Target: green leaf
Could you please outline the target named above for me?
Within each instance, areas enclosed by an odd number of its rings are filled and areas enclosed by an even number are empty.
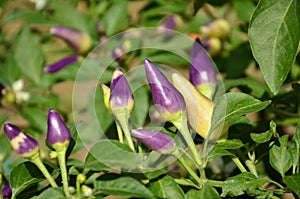
[[[90,33],[89,28],[89,22],[93,21],[89,19],[84,14],[79,11],[73,6],[68,2],[63,2],[56,0],[54,4],[53,4],[55,7],[55,14],[54,12],[55,18],[53,18],[57,21],[56,23],[60,25],[69,27],[74,28],[87,33],[89,34]]]
[[[13,169],[10,175],[10,183],[13,193],[12,199],[13,198],[15,198],[20,192],[24,190],[29,186],[36,183],[43,181],[45,179],[43,175],[40,171],[33,163],[29,162],[24,162],[22,163],[21,163]]]
[[[61,188],[55,188],[52,187],[48,188],[39,195],[37,196],[32,197],[32,199],[43,199],[47,198],[56,199],[61,199],[65,197],[64,193]]]
[[[31,33],[28,27],[24,27],[19,37],[15,54],[15,59],[21,73],[29,80],[38,85],[40,84],[42,79],[41,78],[43,71],[42,66],[43,68],[44,59],[41,47],[41,45],[39,44],[35,35]]]
[[[234,154],[224,149],[215,148],[215,146],[208,154],[208,159],[215,157],[226,156],[235,156]]]
[[[214,148],[219,149],[237,149],[243,147],[244,145],[242,141],[238,139],[234,139],[232,140],[227,140],[223,142],[217,143]]]
[[[266,84],[255,78],[251,77],[246,77],[244,78],[228,79],[224,80],[224,82],[225,90],[227,91],[232,88],[235,87],[237,87],[243,90],[243,87],[246,87],[252,91],[248,92],[255,97],[260,98],[261,98],[266,91],[267,91],[267,87]]]
[[[135,169],[140,165],[142,161],[142,157],[139,155],[132,152],[128,145],[120,143],[120,142],[113,140],[105,140],[96,144],[91,148],[87,157],[85,161],[85,168],[88,169],[99,171],[109,168],[115,168],[120,167],[123,169]]]
[[[111,113],[110,112],[105,106],[104,104],[102,87],[100,87],[96,90],[95,95],[90,97],[91,102],[89,103],[94,103],[95,105],[96,106],[91,106],[91,111],[89,108],[89,113],[90,115],[92,111],[95,111],[97,116],[98,121],[102,131],[104,133],[106,132],[113,122],[114,120]]]
[[[297,172],[296,171],[296,167],[297,168],[299,164],[300,148],[300,121],[297,126],[297,128],[296,132],[291,141],[291,144],[289,148],[292,159],[293,173]]]
[[[32,127],[38,130],[41,134],[45,132],[46,132],[47,119],[44,112],[39,108],[37,107],[25,107],[21,112],[22,117],[28,121]]]
[[[166,175],[167,176],[165,176],[161,178],[156,181],[150,182],[150,186],[149,189],[156,197],[163,198],[179,198],[177,199],[185,198],[184,193],[180,187],[174,180],[174,179]]]
[[[117,33],[121,30],[126,26],[128,20],[127,5],[127,1],[114,1],[114,3],[111,8],[109,8],[103,17],[103,23],[104,29],[107,35],[108,36],[112,36],[112,35]]]
[[[104,181],[95,181],[94,186],[96,190],[100,190],[103,194],[109,195],[113,195],[122,196],[126,198],[140,198],[151,199],[155,198],[153,195],[146,187],[136,180],[132,178],[128,177],[122,177],[117,179]]]
[[[266,132],[257,134],[258,133],[251,133],[250,135],[251,139],[255,141],[257,143],[264,143],[268,141],[272,138],[272,136],[277,134],[276,127],[276,123],[273,121],[271,121],[270,124],[270,129],[267,131]]]
[[[244,1],[237,0],[233,0],[233,4],[235,11],[236,11],[239,18],[244,21],[249,22],[252,14],[255,8],[254,2],[251,0],[242,0]]]
[[[16,68],[16,63],[14,59],[14,57],[12,53],[7,53],[6,56],[6,60],[4,64],[0,67],[0,82],[6,86],[10,86],[12,85],[14,81],[18,80],[20,77],[19,71],[17,66]]]
[[[211,129],[214,129],[223,123],[224,121],[228,123],[229,125],[235,122],[239,117],[248,113],[255,112],[259,111],[267,107],[271,102],[270,100],[268,101],[262,102],[259,100],[251,96],[244,93],[238,92],[229,92],[221,96],[216,100],[215,105],[214,111],[212,119],[212,125]]]
[[[264,77],[273,94],[277,93],[280,87],[286,78],[294,62],[297,52],[300,36],[299,14],[300,10],[300,4],[298,0],[287,0],[283,1],[273,0],[261,0],[256,8],[251,20],[249,27],[249,39],[253,54],[261,69]]]
[[[144,87],[140,87],[140,88],[134,91],[133,90],[134,100],[134,109],[132,113],[130,118],[133,123],[138,127],[143,126],[144,123],[149,109],[148,100],[148,95],[147,91]]]
[[[228,178],[224,183],[222,187],[222,192],[221,196],[223,197],[228,196],[232,197],[234,196],[238,196],[242,195],[246,193],[247,194],[255,195],[257,189],[266,183],[268,181],[265,179],[258,179],[251,173],[242,173],[233,177]]]
[[[284,182],[288,187],[289,188],[298,195],[300,195],[300,173],[296,173],[291,176],[284,176],[283,180]]]
[[[191,189],[191,190],[187,192],[186,197],[186,199],[193,199],[200,198],[211,199],[215,199],[220,198],[220,197],[217,191],[211,186],[207,183],[204,183],[203,186],[204,187],[200,190]]]
[[[280,147],[274,144],[270,150],[269,156],[270,160],[270,163],[274,169],[280,173],[283,178],[284,176],[284,174],[289,170],[292,165],[292,160],[291,155],[288,150],[287,147],[288,139],[288,135],[284,135],[279,139],[280,143]]]

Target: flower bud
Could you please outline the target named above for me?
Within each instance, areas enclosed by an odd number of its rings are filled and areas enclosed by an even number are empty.
[[[160,26],[161,28],[165,28],[173,30],[175,30],[177,25],[176,23],[176,19],[175,16],[171,15],[173,16],[169,16],[165,18],[163,22]]]
[[[104,29],[103,23],[100,21],[99,21],[96,26],[98,32],[100,33],[104,33],[105,32]]]
[[[87,197],[91,197],[93,195],[93,191],[90,187],[86,185],[82,185],[81,189],[84,196]]]
[[[92,43],[91,39],[89,35],[85,33],[75,29],[62,26],[56,26],[52,28],[51,27],[50,32],[51,34],[56,36],[62,39],[67,42],[69,46],[79,53],[84,53],[88,51],[91,47]]]
[[[132,135],[143,143],[151,149],[156,151],[162,154],[168,154],[172,153],[175,149],[176,146],[174,141],[173,138],[166,134],[159,131],[153,130],[138,129],[134,129],[132,130],[131,131]]]
[[[224,38],[228,36],[230,32],[230,28],[231,30],[229,23],[224,19],[218,19],[214,21],[201,27],[200,30],[202,34],[206,37],[213,37]]]
[[[29,158],[34,156],[35,155],[39,152],[39,148],[38,143],[36,140],[20,130],[12,124],[7,123],[5,124],[4,125],[4,130],[8,137],[10,141],[12,148],[20,155],[25,158]]]
[[[83,184],[86,180],[86,176],[84,174],[80,173],[79,175],[78,173],[76,180],[81,184]]]
[[[216,73],[213,64],[213,62],[209,57],[207,53],[201,45],[200,40],[196,39],[193,46],[192,51],[191,60],[191,64],[189,72],[190,74],[190,80],[193,85],[204,95],[210,99],[212,99],[213,96],[216,88]]]
[[[109,110],[110,110],[109,104],[110,94],[110,88],[103,83],[101,83],[101,85],[103,93],[103,98],[105,107]]]
[[[61,70],[69,65],[79,61],[79,56],[73,55],[66,57],[52,64],[45,67],[44,70],[45,72],[50,73],[55,73]]]
[[[160,112],[163,118],[167,121],[176,121],[182,117],[182,114],[185,110],[185,104],[184,100],[182,96],[176,89],[168,80],[160,70],[152,63],[147,59],[145,59],[145,66],[147,79],[149,84],[152,91],[152,94],[156,109]]]
[[[121,68],[117,68],[114,72],[113,75],[110,90],[109,106],[113,114],[116,114],[120,109],[130,112],[133,110],[134,106],[134,101],[131,89],[125,77]]]
[[[184,98],[186,105],[187,111],[188,121],[191,126],[198,134],[204,138],[206,138],[207,135],[210,129],[211,124],[211,120],[213,109],[213,102],[206,97],[200,93],[198,91],[189,81],[182,76],[178,74],[174,73],[173,75],[172,73],[172,82],[176,89],[181,93]]]
[[[122,62],[124,59],[123,55],[126,51],[125,46],[121,45],[117,47],[112,50],[112,57],[118,62]]]
[[[3,198],[10,198],[12,195],[12,190],[9,183],[10,182],[6,182],[4,188],[2,190],[2,194]]]
[[[211,56],[215,56],[220,54],[222,49],[222,44],[220,39],[216,37],[209,37],[211,38],[206,38],[203,42],[203,46],[208,52]]]
[[[69,130],[57,112],[52,109],[50,109],[48,113],[48,124],[47,135],[47,139],[50,145],[56,150],[60,150],[66,148],[67,148],[71,139],[70,132]]]

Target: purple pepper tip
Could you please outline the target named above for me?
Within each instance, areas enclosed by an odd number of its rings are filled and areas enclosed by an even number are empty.
[[[205,86],[206,89],[207,86],[213,89],[209,91],[211,93],[202,93],[205,95],[209,98],[211,99],[212,96],[215,90],[214,91],[216,84],[216,72],[214,68],[213,62],[208,55],[205,49],[203,48],[201,43],[199,39],[196,39],[194,43],[192,48],[191,63],[189,72],[190,76],[190,80],[193,85],[197,88]],[[200,93],[202,89],[200,89]]]
[[[183,97],[178,91],[169,81],[161,71],[152,63],[147,59],[144,60],[147,79],[152,92],[152,95],[156,108],[161,114],[166,121],[173,121],[177,120],[182,116],[181,113],[186,110],[184,99]]]
[[[12,190],[10,185],[9,182],[6,182],[6,183],[2,190],[2,196],[5,198],[10,198],[12,195]]]
[[[55,73],[61,70],[71,64],[79,61],[79,56],[75,55],[71,55],[71,56],[66,57],[52,64],[45,67],[44,70],[45,72],[50,73]]]
[[[114,114],[115,110],[121,109],[125,109],[129,111],[130,113],[133,109],[134,103],[133,95],[127,80],[126,79],[121,68],[116,68],[113,74],[110,90],[109,107]]]
[[[56,149],[60,146],[62,145],[67,147],[71,139],[70,131],[69,130],[63,121],[58,113],[53,109],[49,109],[48,116],[48,122],[47,139],[50,145]]]
[[[4,130],[10,141],[12,148],[20,155],[26,158],[29,158],[33,156],[39,149],[38,143],[36,140],[25,133],[23,132],[15,126],[9,123],[5,123],[7,124],[4,124]]]
[[[175,149],[176,146],[174,141],[172,137],[166,134],[159,131],[154,130],[138,129],[133,129],[131,132],[133,136],[139,140],[151,149],[156,151],[162,154],[168,154],[172,153]]]

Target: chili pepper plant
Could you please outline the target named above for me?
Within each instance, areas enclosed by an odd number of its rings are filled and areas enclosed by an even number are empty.
[[[300,58],[299,54],[300,26],[300,3],[296,0],[224,0],[220,1],[172,0],[116,0],[110,1],[87,0],[23,0],[15,1],[1,0],[0,5],[0,127],[0,198],[26,199],[63,198],[72,199],[91,198],[165,198],[169,199],[228,198],[298,198],[300,194]]]

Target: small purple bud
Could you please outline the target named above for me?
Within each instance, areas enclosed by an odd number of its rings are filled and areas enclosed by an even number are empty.
[[[97,23],[96,27],[99,33],[104,33],[104,27],[102,22],[101,21]]]
[[[25,158],[29,158],[36,154],[39,150],[38,142],[33,138],[28,135],[13,125],[8,123],[4,124],[4,130],[8,137],[10,141],[12,148],[20,155]]]
[[[190,71],[189,70],[190,76],[190,80],[191,82],[199,91],[210,99],[212,99],[212,97],[215,91],[216,85],[216,73],[212,61],[205,50],[201,45],[201,41],[197,38],[194,43],[192,50],[191,60]]]
[[[71,139],[70,132],[58,113],[52,109],[50,109],[48,113],[48,122],[47,139],[50,145],[55,149],[60,149],[61,146],[66,147],[68,146]]]
[[[12,190],[10,186],[9,182],[6,182],[6,183],[3,189],[2,190],[2,196],[5,198],[10,198],[12,195]]]
[[[113,49],[112,53],[112,57],[118,62],[122,62],[124,59],[123,55],[126,51],[125,46],[123,45],[121,45]]]
[[[60,60],[59,61],[54,63],[50,65],[45,67],[44,70],[45,72],[50,73],[55,73],[59,71],[67,66],[71,64],[79,61],[79,56],[73,55],[71,56],[69,56]]]
[[[161,26],[163,28],[172,29],[170,30],[175,30],[177,25],[176,22],[175,16],[170,16],[166,17],[166,18]]]
[[[146,74],[148,82],[152,91],[152,94],[156,109],[159,111],[166,121],[170,121],[177,120],[179,116],[180,117],[182,112],[186,110],[186,108],[183,96],[178,92],[176,88],[172,85],[164,75],[156,66],[147,59],[144,60],[145,64]]]
[[[110,88],[111,91],[109,101],[109,106],[113,114],[116,110],[122,109],[127,109],[130,113],[133,109],[134,105],[134,101],[131,89],[125,77],[121,68],[118,68],[114,71]]]
[[[83,53],[87,52],[90,48],[92,44],[91,39],[88,34],[72,28],[61,26],[56,26],[52,28],[51,27],[50,32],[51,34],[56,36],[59,37],[67,42],[69,46],[79,53]]]
[[[176,146],[174,141],[173,138],[166,134],[159,131],[153,130],[137,129],[133,129],[131,132],[133,136],[139,140],[151,149],[156,151],[162,154],[168,154],[172,153],[175,149]]]

